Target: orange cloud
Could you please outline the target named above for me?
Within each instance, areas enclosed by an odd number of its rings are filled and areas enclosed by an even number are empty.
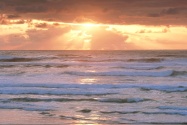
[[[100,28],[99,26],[99,28],[93,31],[94,32],[90,32],[88,33],[92,34],[91,44],[90,46],[92,50],[124,50],[125,48],[125,41],[128,37],[129,36],[124,36],[121,34],[117,33],[113,31],[109,31],[105,29],[107,28]]]
[[[37,20],[24,20],[23,19],[24,23],[16,23],[17,19],[13,20],[11,19],[9,25],[0,25],[0,31],[1,29],[0,38],[0,49],[2,50],[6,49],[29,50],[91,50],[122,50],[145,49],[187,49],[185,45],[187,37],[187,28],[183,26],[156,26],[134,25],[115,25],[105,24],[83,23],[71,23],[57,22]]]

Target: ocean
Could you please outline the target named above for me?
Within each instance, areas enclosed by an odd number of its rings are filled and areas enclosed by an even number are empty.
[[[187,51],[180,51],[175,50],[171,51],[0,51],[0,124],[63,124],[82,125],[135,124],[181,124],[187,124]]]

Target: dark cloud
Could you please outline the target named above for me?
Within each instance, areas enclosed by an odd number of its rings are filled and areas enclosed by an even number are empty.
[[[173,15],[177,14],[182,13],[186,14],[187,12],[187,7],[180,7],[178,8],[170,8],[162,10],[161,14],[166,15]]]
[[[74,21],[74,22],[79,23],[86,23],[87,22],[94,23],[94,21],[88,18],[81,16],[79,17],[77,17]]]
[[[7,6],[22,6],[29,5],[42,4],[46,3],[48,0],[1,0],[0,2],[5,4]]]
[[[3,7],[2,4],[1,6],[0,4],[0,11]]]
[[[9,24],[9,21],[7,20],[7,16],[3,14],[0,14],[0,24],[5,25]]]
[[[9,19],[13,19],[20,18],[20,16],[16,14],[11,14],[7,15],[8,20]]]
[[[162,20],[166,20],[164,21],[160,21],[160,24],[165,23],[167,26],[167,24],[170,25],[170,24],[173,25],[171,24],[187,25],[185,22],[186,20],[187,22],[187,19],[185,15],[187,15],[187,7],[177,7],[173,8],[165,8],[160,11],[159,9],[160,12],[156,12],[150,13],[146,16],[153,18],[156,18]]]
[[[16,7],[15,10],[16,11],[19,13],[38,13],[45,12],[48,10],[44,7],[40,6],[33,6],[29,7]]]
[[[97,22],[106,23],[114,23],[112,24],[120,23],[133,24],[156,25],[187,25],[187,17],[186,19],[187,11],[187,0],[1,0],[0,5],[4,7],[2,13],[9,14],[15,14],[19,15],[24,18],[33,18],[38,19],[45,20],[50,18],[59,21],[68,22],[72,22],[79,17],[83,16]],[[171,17],[167,19],[167,15]]]
[[[138,33],[152,33],[152,31],[150,30],[146,31],[148,30],[143,29],[142,30],[135,32]]]
[[[45,23],[38,23],[40,24],[35,24],[35,27],[40,28],[47,28],[48,25]]]
[[[155,31],[148,29],[150,30],[145,29],[142,29],[136,32],[137,33],[166,33],[170,31],[169,28],[162,28],[164,29],[160,29],[159,31]]]
[[[18,17],[21,17],[17,15],[9,15],[1,14],[0,17],[0,24],[4,25],[15,24],[21,24],[28,23],[28,20],[19,19]],[[14,19],[16,18],[18,20],[11,21],[9,20]]]
[[[168,15],[178,14],[179,13],[179,9],[177,8],[168,8],[170,9],[166,9],[161,12],[161,14],[170,14]]]
[[[160,17],[161,15],[157,13],[152,13],[148,14],[148,17]]]

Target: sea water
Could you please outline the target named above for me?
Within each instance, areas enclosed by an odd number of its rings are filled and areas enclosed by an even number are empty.
[[[0,51],[0,124],[72,124],[81,125],[128,124],[187,124],[187,51]]]

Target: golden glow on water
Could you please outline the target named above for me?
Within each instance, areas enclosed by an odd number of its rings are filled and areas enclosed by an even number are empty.
[[[102,117],[95,112],[94,113],[88,114],[87,113],[84,115],[77,115],[75,116],[83,119],[75,121],[75,125],[105,125],[103,124],[98,123],[99,121],[106,120],[107,122],[107,119],[100,118]]]
[[[84,84],[89,84],[96,83],[98,79],[94,78],[93,78],[85,77],[87,78],[83,78],[79,80],[79,83]],[[96,70],[88,70],[85,72],[92,73],[96,73]]]
[[[82,78],[84,79],[80,79],[80,83],[83,84],[91,84],[96,82],[98,80],[94,78]]]
[[[78,120],[80,121],[76,121],[75,125],[103,125],[105,124],[93,123],[88,123],[87,121],[83,120]]]

